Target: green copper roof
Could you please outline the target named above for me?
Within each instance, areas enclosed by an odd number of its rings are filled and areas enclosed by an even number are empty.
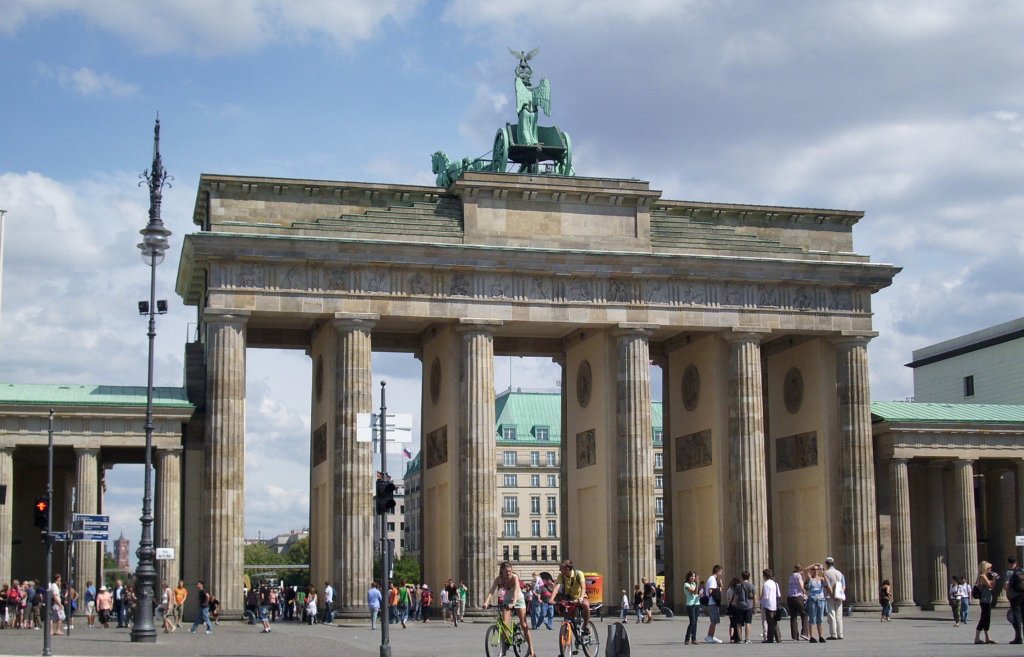
[[[871,410],[874,422],[908,423],[913,422],[964,423],[973,422],[996,423],[1024,423],[1024,405],[967,404],[957,403],[894,402],[871,402]]]
[[[547,427],[549,434],[547,443],[560,443],[562,437],[561,416],[561,397],[559,392],[507,390],[496,396],[496,439],[502,443],[511,442],[520,443],[537,441],[535,432],[537,427]],[[651,411],[653,430],[657,432],[662,429],[662,403],[653,401]],[[516,441],[505,441],[502,437],[502,428],[514,425],[516,429]]]
[[[71,384],[67,385],[51,384],[20,384],[0,383],[0,404],[10,405],[17,404],[73,406],[146,406],[146,386],[111,386]],[[154,387],[153,406],[167,408],[191,408],[192,404],[188,401],[184,388]]]

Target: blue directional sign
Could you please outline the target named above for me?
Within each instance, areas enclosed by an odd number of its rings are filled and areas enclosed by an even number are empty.
[[[72,529],[76,531],[83,531],[105,532],[109,531],[109,524],[105,522],[90,522],[78,520],[74,520]]]
[[[109,534],[105,532],[75,531],[73,534],[73,541],[98,541],[105,542],[109,540]]]
[[[94,523],[100,523],[109,524],[110,519],[109,515],[81,514],[76,513],[72,515],[72,521],[78,521]]]
[[[68,541],[68,532],[60,531],[54,531],[50,532],[50,536],[53,541]]]

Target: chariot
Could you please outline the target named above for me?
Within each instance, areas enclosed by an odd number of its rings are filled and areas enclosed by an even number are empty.
[[[556,127],[536,126],[537,142],[530,144],[523,143],[520,125],[507,123],[504,128],[499,128],[494,139],[492,155],[492,165],[494,170],[503,172],[507,170],[509,163],[519,164],[518,171],[524,173],[539,173],[550,172],[562,175],[573,175],[572,162],[572,151],[570,135]],[[541,164],[551,162],[553,171],[541,171]]]

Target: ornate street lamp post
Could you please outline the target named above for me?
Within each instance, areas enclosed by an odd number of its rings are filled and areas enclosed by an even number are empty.
[[[152,168],[141,175],[144,183],[148,185],[150,193],[149,223],[140,232],[143,241],[138,244],[143,260],[150,268],[150,289],[149,302],[139,302],[140,314],[148,314],[148,375],[145,426],[145,457],[144,490],[141,520],[142,532],[137,552],[138,562],[136,573],[137,608],[131,634],[131,642],[156,643],[157,635],[154,620],[154,597],[157,575],[155,567],[155,553],[152,528],[153,522],[152,507],[151,456],[154,425],[153,410],[153,378],[154,362],[155,314],[166,312],[166,301],[160,301],[158,306],[155,297],[156,267],[163,261],[170,233],[164,226],[160,216],[162,190],[169,177],[163,167],[159,151],[159,119],[157,118],[154,130],[154,146]]]

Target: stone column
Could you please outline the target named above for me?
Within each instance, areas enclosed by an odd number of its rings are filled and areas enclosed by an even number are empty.
[[[618,547],[617,566],[618,586],[606,585],[606,591],[629,589],[629,584],[639,582],[643,577],[652,580],[657,575],[654,551],[654,510],[653,435],[651,419],[651,405],[648,332],[646,328],[626,328],[615,332],[617,352],[616,411],[616,445],[617,523],[616,530]]]
[[[1015,463],[1015,468],[1014,472],[1015,478],[1016,502],[1016,520],[1015,535],[1024,535],[1024,460],[1017,460]],[[1013,551],[1018,554],[1021,550],[1018,548]],[[999,560],[1005,564],[1005,557]],[[1017,554],[1018,560],[1021,560],[1021,555]]]
[[[930,461],[928,465],[929,515],[930,532],[928,557],[929,563],[930,606],[936,609],[941,609],[947,605],[948,578],[946,556],[945,490],[942,471],[945,465],[944,461]]]
[[[569,453],[568,418],[567,378],[566,358],[564,354],[552,359],[560,368],[560,406],[561,438],[559,448],[559,495],[558,499],[559,557],[563,559],[568,552],[570,528],[568,509],[568,465],[570,461]]]
[[[760,352],[761,333],[738,333],[725,336],[730,345],[729,364],[729,482],[726,489],[731,492],[734,547],[729,572],[750,571],[753,577],[768,565],[767,502],[765,464],[761,357]]]
[[[76,501],[74,513],[87,514],[99,514],[99,465],[97,448],[75,448],[76,472]],[[87,582],[92,581],[99,588],[98,571],[100,543],[83,541],[75,543],[75,585],[77,590],[84,591]]]
[[[13,446],[0,446],[0,483],[6,484],[7,488],[5,504],[0,505],[0,582],[10,583],[12,577],[11,566],[13,539],[13,514],[14,502],[13,467]],[[27,508],[28,502],[19,500]]]
[[[871,426],[870,397],[867,352],[868,336],[858,336],[834,340],[836,354],[840,460],[841,512],[841,551],[847,583],[847,604],[856,609],[875,609],[879,607],[876,593],[879,585],[878,538],[873,442]]]
[[[460,572],[466,579],[470,597],[467,603],[471,609],[481,608],[494,577],[498,533],[497,474],[495,411],[493,333],[499,322],[463,320],[457,330],[461,334],[459,451],[458,458],[460,484],[457,489],[459,498]]]
[[[969,578],[977,574],[978,561],[977,540],[977,530],[975,504],[973,459],[957,459],[952,462],[954,502],[952,508],[952,539],[949,551],[951,565],[954,570],[952,574]]]
[[[367,607],[365,593],[369,581],[372,577],[374,522],[380,522],[373,509],[374,480],[372,444],[357,442],[357,415],[373,411],[371,330],[380,316],[337,313],[333,322],[337,340],[335,369],[336,399],[333,445],[333,491],[332,580],[336,588],[335,609],[344,616],[361,615]],[[313,583],[322,587],[322,581]]]
[[[203,314],[206,331],[207,396],[206,443],[204,447],[205,475],[206,529],[207,543],[204,547],[205,584],[221,601],[226,616],[243,610],[242,583],[244,571],[244,457],[246,382],[246,325],[249,312],[208,309]]]
[[[168,449],[160,448],[155,450],[155,465],[156,483],[155,546],[173,548],[175,559],[157,561],[159,575],[161,582],[166,580],[173,590],[181,576],[181,473],[181,448]]]
[[[894,458],[891,467],[891,531],[893,573],[894,603],[899,609],[914,607],[912,555],[912,538],[911,529],[909,476],[907,458]]]
[[[675,568],[674,545],[673,466],[675,461],[671,422],[673,399],[671,393],[671,376],[670,360],[666,355],[653,359],[660,368],[662,376],[662,480],[663,514],[662,561],[665,574],[665,591],[682,590],[682,582],[677,580],[686,573],[678,574]]]

